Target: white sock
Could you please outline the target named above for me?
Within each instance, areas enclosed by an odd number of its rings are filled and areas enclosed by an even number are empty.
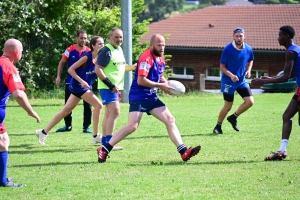
[[[286,151],[286,149],[288,145],[288,140],[286,139],[282,139],[280,147],[278,151],[282,151],[280,152],[285,151]]]

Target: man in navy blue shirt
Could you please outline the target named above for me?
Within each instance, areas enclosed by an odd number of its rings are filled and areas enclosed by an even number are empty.
[[[236,28],[233,32],[233,41],[225,46],[220,61],[220,70],[222,71],[221,86],[221,91],[223,94],[224,101],[224,105],[219,114],[218,120],[213,132],[217,134],[223,134],[221,127],[223,121],[232,107],[234,99],[234,94],[236,90],[244,101],[233,114],[227,117],[228,122],[230,122],[234,130],[239,131],[237,124],[237,117],[250,108],[254,104],[254,100],[251,92],[250,87],[246,79],[251,77],[251,71],[253,63],[254,58],[252,49],[249,45],[244,42],[245,37],[245,33],[244,29],[240,28]]]
[[[76,39],[77,43],[70,46],[66,49],[59,63],[57,72],[56,85],[59,85],[61,79],[60,77],[65,63],[67,62],[68,69],[76,62],[79,60],[82,55],[91,50],[90,49],[90,48],[86,46],[85,45],[87,41],[87,33],[83,30],[78,30]],[[83,102],[84,107],[83,128],[83,132],[86,133],[92,133],[92,130],[88,129],[91,123],[92,112],[91,109],[91,105],[84,101]],[[65,124],[65,126],[56,130],[56,132],[60,132],[71,131],[72,129],[72,111],[69,115],[64,118]],[[69,88],[71,77],[70,73],[69,75],[68,73],[65,83],[65,103],[66,103],[71,94]]]

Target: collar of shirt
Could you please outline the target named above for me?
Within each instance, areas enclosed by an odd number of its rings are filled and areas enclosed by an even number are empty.
[[[233,41],[232,44],[235,49],[240,50],[242,49],[238,49],[236,45],[235,41]],[[244,42],[242,45],[242,48],[245,48]]]

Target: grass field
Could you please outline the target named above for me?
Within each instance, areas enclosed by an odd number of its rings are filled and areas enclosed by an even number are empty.
[[[198,199],[300,199],[300,157],[299,153],[300,130],[298,125],[294,122],[286,160],[274,162],[264,162],[263,159],[273,151],[277,151],[279,147],[281,138],[282,114],[291,98],[293,93],[283,94],[266,94],[254,95],[255,103],[253,107],[238,118],[240,132],[235,132],[226,120],[223,124],[223,135],[216,135],[211,132],[216,123],[218,114],[223,104],[222,94],[195,93],[179,97],[161,96],[175,117],[184,141],[187,146],[201,145],[202,149],[199,154],[186,163],[182,162],[176,148],[169,139],[164,125],[152,117],[144,115],[138,130],[119,144],[124,147],[124,151],[112,152],[106,163],[102,164],[97,163],[96,146],[91,145],[91,135],[82,133],[82,114],[83,106],[79,105],[73,112],[73,132],[61,133],[55,133],[56,129],[64,125],[63,121],[58,124],[49,135],[45,147],[39,144],[35,135],[35,129],[43,128],[55,114],[62,108],[63,100],[30,100],[42,119],[41,124],[36,124],[34,119],[29,117],[14,101],[10,101],[5,122],[11,140],[8,177],[13,177],[16,182],[25,184],[24,188],[0,188],[0,200],[38,200],[49,199],[53,200],[110,199]],[[120,117],[117,124],[117,129],[127,123],[128,104],[122,104]],[[241,102],[241,98],[236,94],[232,113]]]

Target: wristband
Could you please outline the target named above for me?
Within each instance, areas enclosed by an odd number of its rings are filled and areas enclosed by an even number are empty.
[[[103,83],[108,86],[108,88],[112,91],[114,87],[115,89],[115,86],[107,77],[103,80],[102,81]]]

